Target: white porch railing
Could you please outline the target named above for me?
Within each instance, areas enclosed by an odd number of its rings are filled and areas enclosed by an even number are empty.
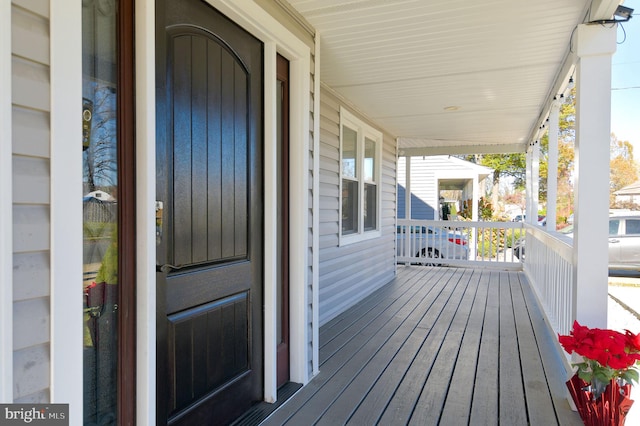
[[[571,238],[554,232],[550,233],[538,227],[531,225],[526,225],[526,259],[524,265],[524,270],[544,309],[554,331],[561,334],[568,334],[576,317],[576,312],[573,282],[573,247]]]
[[[550,233],[538,226],[514,222],[477,222],[418,220],[398,219],[397,224],[396,244],[397,248],[397,262],[421,265],[445,265],[518,270],[524,270],[547,316],[554,331],[561,334],[568,334],[575,318],[572,254],[572,238],[554,232]]]
[[[522,264],[517,255],[517,243],[524,235],[525,229],[522,222],[481,222],[418,220],[398,219],[397,224],[396,242],[397,250],[397,263],[404,263],[430,265],[440,265],[486,267],[514,270],[522,270]]]

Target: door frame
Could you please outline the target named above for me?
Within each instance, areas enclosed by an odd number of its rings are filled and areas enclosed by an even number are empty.
[[[311,224],[307,215],[310,202],[309,179],[311,142],[310,129],[310,98],[311,50],[309,46],[251,0],[205,0],[211,5],[264,43],[264,265],[264,334],[265,338],[264,351],[264,400],[273,403],[277,398],[276,315],[276,270],[273,266],[278,261],[276,215],[277,198],[276,129],[276,53],[280,54],[290,61],[290,118],[291,158],[290,175],[292,179],[290,191],[291,199],[300,201],[290,206],[290,275],[291,279],[290,296],[291,345],[290,380],[304,384],[310,380],[310,364],[317,365],[317,331],[309,333],[307,313],[317,296],[310,300],[309,287],[317,287],[317,279],[310,283],[309,265],[317,277],[317,254],[311,259],[307,256],[310,247],[317,253],[317,244],[308,237]],[[137,358],[138,406],[138,423],[143,424],[155,424],[155,386],[156,380],[155,317],[156,313],[155,274],[155,29],[155,9],[153,0],[136,0],[136,121],[137,125],[138,261],[138,354]],[[315,112],[315,121],[319,123],[319,107]],[[314,349],[310,353],[307,349],[310,341]],[[320,64],[316,57],[316,70]]]

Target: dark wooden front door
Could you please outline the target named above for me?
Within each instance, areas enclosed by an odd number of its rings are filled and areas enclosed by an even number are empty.
[[[262,115],[262,44],[202,0],[158,0],[157,5],[157,195],[162,210],[158,212],[157,283],[157,383],[158,423],[183,424],[226,424],[246,410],[263,396],[263,334],[262,317],[263,265]]]

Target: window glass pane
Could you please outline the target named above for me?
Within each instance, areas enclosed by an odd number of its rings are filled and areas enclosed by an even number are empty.
[[[368,138],[365,138],[365,146],[364,169],[364,180],[368,182],[375,182],[375,165],[376,142]]]
[[[84,274],[82,288],[84,300],[83,370],[84,380],[84,424],[116,425],[116,399],[117,371],[118,241],[117,213],[118,207],[116,100],[117,93],[116,34],[116,1],[101,1],[83,0],[82,6],[83,115],[82,119],[83,139],[82,145],[83,157],[83,270]]]
[[[358,182],[346,179],[342,179],[342,234],[345,235],[359,232],[358,231]]]
[[[610,220],[609,223],[609,235],[618,235],[619,224],[619,220]]]
[[[640,220],[636,220],[628,219],[626,221],[626,229],[625,234],[628,235],[635,235],[640,234]]]
[[[358,153],[357,148],[357,132],[343,125],[342,140],[342,175],[345,177],[357,178],[357,157]]]
[[[373,230],[377,229],[377,185],[373,184],[366,183],[364,186],[365,203],[364,214],[364,230],[366,231]]]

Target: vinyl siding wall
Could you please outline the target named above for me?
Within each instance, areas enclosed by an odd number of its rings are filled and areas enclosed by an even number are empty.
[[[320,219],[319,239],[320,243],[320,291],[320,325],[324,324],[393,278],[395,271],[396,152],[395,139],[383,132],[381,194],[381,214],[380,221],[382,233],[380,238],[347,245],[339,246],[339,216],[340,198],[339,194],[340,132],[339,108],[346,105],[331,90],[323,86],[321,94],[320,123]],[[349,111],[373,127],[379,129],[374,124],[346,106]]]
[[[472,165],[462,160],[443,155],[437,156],[411,157],[411,219],[438,220],[439,216],[439,179],[469,179],[464,189],[463,199],[473,197],[473,179],[478,179],[478,171],[474,169]],[[405,218],[405,193],[404,188],[406,184],[406,157],[398,157],[398,218]],[[484,185],[481,185],[480,194],[484,194]]]
[[[49,401],[50,353],[50,173],[50,130],[49,5],[48,0],[14,0],[12,4],[12,134],[13,202],[13,258],[14,334],[13,340],[14,362],[14,379],[13,396],[15,402],[42,403]]]
[[[412,157],[411,162],[411,188],[412,194],[411,205],[411,214],[410,218],[431,220],[438,219],[438,192],[437,181],[434,168],[430,161],[424,160],[420,157]],[[406,175],[406,157],[398,157],[398,218],[406,218],[405,211],[405,197]]]

